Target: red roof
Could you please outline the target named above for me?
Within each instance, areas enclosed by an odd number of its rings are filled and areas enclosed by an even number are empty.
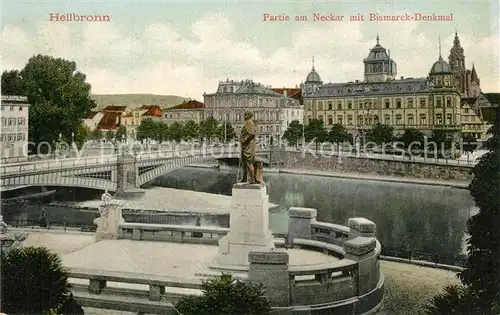
[[[168,108],[167,110],[171,110],[188,109],[201,109],[205,108],[205,104],[195,100],[191,100],[187,102],[183,102],[182,104],[177,105],[173,107]]]
[[[104,112],[104,116],[103,117],[100,121],[97,128],[106,130],[115,129],[120,125],[120,120],[121,114],[120,112],[116,112],[110,111],[112,112]]]
[[[299,100],[300,104],[302,104],[302,92],[301,88],[274,88],[270,89],[280,94],[284,95],[286,90],[287,97],[288,97]]]
[[[151,105],[143,115],[142,113],[142,116],[153,117],[163,117],[162,111],[160,107],[155,105]],[[140,108],[142,109],[144,106]]]
[[[161,110],[161,107],[158,105],[143,105],[139,108],[141,109],[145,109],[148,110],[153,108]]]
[[[106,106],[103,110],[104,111],[119,111],[123,112],[126,111],[127,107],[127,106],[110,105]]]
[[[97,113],[98,115],[98,112],[94,111],[91,111],[87,112],[87,113],[85,117],[85,119],[90,119],[94,118]]]

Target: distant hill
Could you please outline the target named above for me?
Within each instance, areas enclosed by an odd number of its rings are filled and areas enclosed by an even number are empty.
[[[100,94],[92,94],[91,96],[95,101],[97,105],[98,110],[108,105],[114,104],[115,105],[129,105],[132,107],[144,105],[158,105],[170,107],[177,105],[183,102],[186,98],[180,96],[170,95],[137,94],[112,94],[108,95]]]

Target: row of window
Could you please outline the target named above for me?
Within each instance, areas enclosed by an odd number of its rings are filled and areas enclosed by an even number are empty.
[[[482,129],[484,127],[480,124],[467,124],[463,125],[465,129],[469,129],[478,130]]]
[[[356,125],[371,125],[380,122],[378,116],[375,115],[366,117],[362,115],[357,116]],[[392,120],[390,115],[384,115],[383,123],[387,125],[392,125],[393,123],[396,125],[405,125],[403,118],[401,114],[397,114]],[[343,116],[339,115],[334,123],[334,117],[331,115],[328,116],[326,122],[321,115],[317,118],[322,121],[327,125],[332,125],[335,123],[342,125],[344,123]],[[416,120],[414,114],[407,114],[407,125],[416,125]],[[436,125],[440,125],[443,124],[443,114],[436,114],[434,120]],[[427,125],[427,118],[426,114],[420,114],[419,119],[420,125]],[[446,125],[453,125],[453,118],[452,114],[446,114]],[[347,115],[347,125],[353,125],[354,123],[353,115]],[[310,120],[313,118],[309,115],[308,120]]]
[[[26,118],[22,117],[14,118],[16,117],[5,118],[7,117],[2,117],[1,120],[1,125],[4,126],[13,126],[18,125],[22,126],[26,125]]]
[[[391,108],[391,103],[390,99],[384,99],[383,104],[379,104],[378,100],[366,100],[354,102],[350,100],[347,102],[346,106],[343,106],[342,102],[337,102],[336,107],[332,101],[328,101],[325,105],[322,100],[317,102],[316,106],[317,110],[338,110],[349,109],[347,110],[356,109],[379,109],[383,108],[387,109],[394,108],[399,109],[403,107],[403,99],[396,99],[393,103]],[[414,108],[415,106],[413,98],[406,98],[406,108]],[[419,99],[419,108],[427,108],[427,99],[423,97]],[[444,107],[443,99],[440,98],[436,99],[435,107]],[[448,107],[452,107],[452,98],[447,96],[445,106]],[[306,106],[307,110],[311,111],[313,106],[308,102]]]
[[[9,108],[10,111],[14,111],[16,106],[8,106],[2,105],[1,107],[1,111],[5,111],[6,107],[10,107]],[[18,111],[23,111],[23,106],[19,106],[18,109]]]
[[[281,131],[281,127],[279,126],[264,126],[260,125],[259,127],[258,125],[259,132],[261,133],[265,132],[270,133],[280,133]]]
[[[6,142],[21,141],[25,141],[26,139],[26,133],[10,133],[8,134],[1,134],[0,136],[1,142]]]

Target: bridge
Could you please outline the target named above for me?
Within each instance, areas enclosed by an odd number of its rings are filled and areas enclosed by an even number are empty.
[[[190,164],[219,159],[239,158],[241,149],[237,146],[232,145],[215,148],[211,147],[192,148],[187,150],[172,150],[133,154],[121,154],[52,160],[37,162],[30,162],[5,164],[0,167],[0,186],[12,188],[27,186],[66,186],[88,188],[118,192],[131,191],[169,172],[183,167]],[[271,150],[259,147],[257,155],[267,157]]]

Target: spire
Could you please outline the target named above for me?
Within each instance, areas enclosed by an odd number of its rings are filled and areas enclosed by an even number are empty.
[[[473,62],[471,74],[471,80],[472,82],[476,82],[479,83],[479,79]]]
[[[312,58],[312,70],[314,71],[315,70],[314,61],[314,55]]]
[[[379,35],[377,32],[377,38],[376,36],[377,44],[378,46],[379,44]]]
[[[439,42],[439,60],[442,60],[441,47],[441,39],[439,34],[439,40],[438,38]]]

